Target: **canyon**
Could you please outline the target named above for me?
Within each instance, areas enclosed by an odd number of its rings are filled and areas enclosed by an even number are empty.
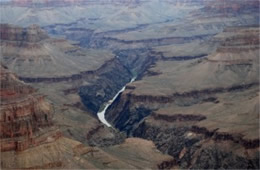
[[[258,28],[231,28],[213,38],[222,41],[214,53],[207,56],[201,59],[186,60],[182,61],[176,60],[157,62],[156,67],[150,68],[152,72],[159,73],[152,75],[147,75],[140,80],[131,84],[129,88],[111,105],[106,114],[107,122],[112,122],[115,127],[126,132],[129,136],[140,137],[154,141],[158,149],[173,156],[176,160],[175,164],[179,165],[183,168],[203,168],[207,167],[228,168],[255,168],[259,166],[258,157],[259,140],[258,136],[259,132],[259,126],[258,122],[259,114],[259,83],[257,80],[259,76],[259,49]],[[208,161],[213,153],[218,157],[218,161]],[[181,68],[188,67],[184,73]],[[245,163],[243,167],[241,160]],[[230,152],[228,148],[233,148]]]
[[[1,99],[0,139],[1,145],[1,168],[6,169],[14,169],[18,168],[27,169],[51,169],[49,168],[62,169],[67,168],[102,169],[126,167],[132,169],[137,169],[141,167],[157,168],[160,164],[171,160],[171,157],[160,153],[151,142],[136,138],[129,138],[124,141],[118,146],[109,146],[103,149],[92,146],[87,146],[75,140],[67,138],[60,129],[58,124],[53,120],[53,116],[56,112],[52,105],[47,101],[43,95],[29,85],[19,80],[17,76],[9,71],[7,67],[1,65],[1,87],[0,91]],[[137,161],[128,155],[138,155],[141,159]],[[87,133],[87,138],[92,138],[91,130]],[[146,157],[150,155],[153,157]]]
[[[63,0],[59,1],[39,0],[11,0],[0,2],[1,18],[0,26],[1,94],[1,136],[1,168],[6,169],[28,168],[33,169],[159,169],[259,169],[259,17],[259,0],[168,0],[164,1],[154,0],[131,0],[121,1]]]

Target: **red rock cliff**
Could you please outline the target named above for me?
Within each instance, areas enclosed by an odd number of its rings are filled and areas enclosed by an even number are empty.
[[[19,150],[18,146],[19,142],[26,146],[22,148],[24,149],[35,143],[35,137],[43,134],[48,131],[45,129],[50,129],[52,124],[52,114],[53,110],[50,104],[44,100],[44,96],[36,93],[36,90],[29,86],[18,80],[15,75],[11,73],[5,68],[2,65],[0,68],[0,80],[1,84],[0,93],[1,102],[0,104],[1,108],[0,121],[0,131],[1,151],[15,150]]]

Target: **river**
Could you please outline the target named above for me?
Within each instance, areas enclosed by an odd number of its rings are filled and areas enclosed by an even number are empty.
[[[99,111],[97,114],[98,117],[100,121],[104,124],[109,127],[111,127],[111,123],[110,125],[105,118],[105,114],[107,109],[114,101],[119,95],[121,93],[125,90],[127,83],[122,89],[117,92],[117,94],[112,98],[114,99],[109,100],[106,104],[103,110]],[[133,80],[134,82],[136,78],[134,78],[136,77],[132,78],[130,82],[128,84],[133,82]]]

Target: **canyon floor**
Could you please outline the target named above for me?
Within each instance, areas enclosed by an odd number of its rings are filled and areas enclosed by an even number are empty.
[[[179,169],[259,169],[259,26],[259,0],[164,0],[125,0],[111,1],[69,0],[51,1],[10,0],[0,2],[0,33],[1,87],[0,91],[1,103],[0,115],[1,169]],[[99,120],[97,114],[106,107],[105,118],[113,127],[108,127]],[[117,94],[123,88],[122,92]]]

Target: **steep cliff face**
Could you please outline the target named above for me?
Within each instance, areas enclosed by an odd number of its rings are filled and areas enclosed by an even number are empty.
[[[121,94],[108,110],[106,116],[107,120],[112,123],[115,127],[125,132],[130,136],[140,137],[154,141],[158,149],[164,153],[168,153],[174,157],[175,161],[162,164],[162,168],[169,166],[173,167],[177,165],[183,168],[259,168],[259,136],[258,131],[259,127],[258,123],[259,115],[259,58],[259,36],[258,38],[259,31],[257,27],[247,28],[236,28],[232,27],[217,35],[211,40],[218,44],[217,49],[204,58],[184,61],[174,60],[174,56],[171,60],[160,61],[145,74],[140,80],[133,83],[127,87],[125,92]]]
[[[1,141],[1,151],[18,150],[23,150],[33,145],[37,145],[41,143],[37,137],[43,135],[46,130],[51,128],[52,124],[52,117],[53,111],[51,105],[45,101],[44,96],[37,94],[35,90],[31,87],[18,80],[17,77],[2,66],[1,67],[1,106],[1,115],[0,119],[1,123],[0,133]]]
[[[114,97],[115,94],[134,77],[138,79],[138,78],[142,76],[145,72],[156,60],[158,56],[153,54],[149,49],[142,49],[127,50],[118,50],[114,52],[116,54],[116,58],[110,62],[106,64],[95,73],[98,75],[98,79],[90,81],[90,84],[86,86],[82,86],[79,90],[79,94],[84,104],[92,111],[97,112],[101,108],[103,104],[107,102]]]
[[[168,116],[166,120],[164,120],[156,116],[152,116],[143,121],[134,132],[134,136],[140,137],[154,141],[158,149],[163,152],[173,156],[176,160],[170,167],[178,165],[183,168],[193,168],[197,169],[210,168],[240,168],[244,169],[248,168],[257,169],[259,166],[259,152],[257,151],[259,147],[259,140],[245,140],[240,138],[239,134],[217,133],[218,129],[210,131],[206,130],[206,128],[198,128],[193,125],[203,120],[194,119],[195,115],[191,115],[189,119],[181,117],[175,121],[171,121]],[[163,127],[159,123],[164,124]]]
[[[128,68],[127,68],[121,64],[119,60],[116,59],[102,67],[99,74],[97,79],[92,81],[89,85],[83,86],[80,87],[79,92],[79,96],[81,97],[82,101],[88,109],[94,113],[97,113],[104,103],[109,101],[125,84],[131,80],[132,76],[132,75]]]

